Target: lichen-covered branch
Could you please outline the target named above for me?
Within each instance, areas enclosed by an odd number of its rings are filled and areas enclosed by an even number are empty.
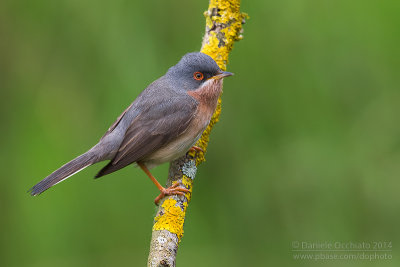
[[[186,211],[192,195],[193,183],[198,165],[206,160],[204,156],[209,140],[210,133],[215,123],[218,122],[221,110],[221,98],[219,98],[217,108],[211,120],[209,125],[196,145],[201,148],[204,152],[189,152],[184,156],[170,164],[169,174],[167,183],[167,187],[177,182],[191,191],[184,196],[169,196],[162,199],[154,220],[150,250],[148,261],[148,266],[154,267],[169,266],[175,266],[177,250],[181,239],[183,235],[183,229]],[[246,14],[240,12],[240,0],[210,0],[209,7],[204,14],[206,18],[206,27],[202,45],[201,52],[210,55],[217,63],[222,70],[226,70],[226,66],[228,62],[228,57],[235,41],[242,39],[242,24],[245,22]]]

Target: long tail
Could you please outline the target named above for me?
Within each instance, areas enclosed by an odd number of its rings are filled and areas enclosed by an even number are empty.
[[[99,158],[93,150],[89,150],[89,151],[81,155],[69,162],[64,165],[60,168],[55,171],[37,184],[31,188],[28,192],[33,196],[39,195],[54,185],[55,185],[66,179],[87,167],[99,161]]]

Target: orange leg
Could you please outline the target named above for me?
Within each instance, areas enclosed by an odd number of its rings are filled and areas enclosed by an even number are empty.
[[[190,192],[187,188],[179,187],[179,183],[176,183],[171,186],[167,188],[164,188],[156,179],[150,172],[146,166],[142,163],[137,163],[140,168],[144,171],[161,192],[159,196],[157,196],[154,202],[155,202],[156,206],[160,200],[166,196],[173,195],[185,195],[185,193]]]
[[[197,146],[192,146],[189,150],[189,151],[198,152],[204,152],[203,149]]]

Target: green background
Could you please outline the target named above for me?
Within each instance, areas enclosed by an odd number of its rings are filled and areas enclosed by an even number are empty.
[[[222,117],[212,134],[206,162],[199,168],[185,226],[185,235],[180,246],[177,261],[181,266],[399,266],[400,184],[400,74],[400,2],[396,0],[367,1],[363,0],[300,0],[266,1],[244,0],[241,8],[252,17],[244,26],[244,40],[235,44],[228,68],[236,75],[225,80]],[[159,192],[141,170],[130,167],[95,181],[91,179],[105,163],[92,166],[38,197],[31,198],[25,191],[64,163],[93,146],[115,119],[148,84],[160,76],[184,54],[199,49],[204,29],[203,11],[207,9],[208,1],[149,1],[8,0],[0,2],[0,116],[1,120],[0,239],[0,266],[142,266],[146,264],[155,207],[152,201]],[[296,242],[392,242],[392,260],[335,260],[327,261],[293,260],[292,245]],[[165,164],[152,171],[164,184],[169,165]]]

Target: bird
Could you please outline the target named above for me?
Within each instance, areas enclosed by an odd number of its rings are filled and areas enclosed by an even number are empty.
[[[189,191],[177,183],[167,188],[163,187],[151,173],[150,169],[163,163],[172,161],[184,155],[190,150],[202,150],[195,145],[208,125],[217,106],[218,99],[222,91],[223,78],[234,75],[230,72],[222,71],[213,58],[201,52],[192,52],[185,55],[161,77],[153,82],[139,94],[135,100],[122,113],[95,145],[86,152],[67,163],[49,175],[27,191],[33,196],[37,196],[53,186],[63,181],[89,166],[109,159],[109,163],[98,172],[95,178],[101,177],[121,169],[131,164],[139,166],[159,189],[160,194],[155,200],[156,205],[164,197],[168,195],[183,195]]]

